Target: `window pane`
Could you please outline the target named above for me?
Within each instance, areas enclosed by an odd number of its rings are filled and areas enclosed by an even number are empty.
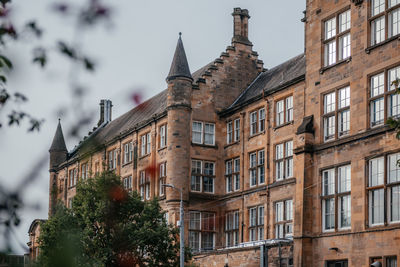
[[[398,35],[400,32],[400,8],[396,9],[389,13],[388,21],[389,25],[389,35],[388,33],[389,38],[393,36]]]
[[[256,153],[251,153],[250,156],[250,168],[252,168],[256,166],[256,161],[257,163],[256,158]]]
[[[400,166],[399,168],[400,153],[396,153],[388,156],[388,182],[391,183],[400,181]]]
[[[340,225],[338,225],[342,228],[351,226],[351,199],[350,195],[348,195],[339,198],[340,212]]]
[[[265,109],[263,108],[259,110],[259,132],[261,132],[265,130]]]
[[[233,138],[233,131],[232,122],[228,122],[227,125],[227,142],[228,144],[232,142]]]
[[[335,92],[331,92],[333,93],[326,94],[324,97],[324,114],[326,114],[335,111],[335,100],[336,102],[335,96]]]
[[[280,180],[283,179],[284,167],[284,162],[282,161],[278,161],[280,162],[276,162],[276,180]]]
[[[237,118],[234,122],[234,141],[238,141],[240,137],[240,120],[238,119]]]
[[[286,215],[285,213],[286,218],[284,219],[289,220],[293,220],[293,200],[289,200],[285,201],[285,205]]]
[[[257,133],[257,112],[252,112],[250,115],[250,122],[251,126],[250,133],[252,135],[256,133]]]
[[[386,267],[397,267],[397,257],[395,256],[391,256],[393,257],[387,257],[386,260]]]
[[[275,213],[276,213],[275,217],[275,221],[278,222],[283,221],[283,202],[277,202],[275,205]]]
[[[195,143],[202,143],[202,126],[203,126],[201,122],[193,122],[192,127],[192,142]]]
[[[369,213],[370,225],[379,224],[383,223],[384,221],[384,189],[379,189],[377,190],[371,190],[369,193]]]
[[[400,4],[400,0],[389,0],[389,8],[394,6],[398,4]]]
[[[399,221],[400,221],[400,186],[397,186],[390,188],[390,222]]]
[[[258,208],[258,214],[257,225],[264,225],[264,208],[265,207],[261,206],[259,207]]]
[[[199,239],[200,241],[199,235],[200,237],[200,232],[197,232],[189,231],[189,246],[192,250],[193,251],[198,251],[200,250],[200,246]]]
[[[280,144],[276,145],[276,159],[282,159],[283,157],[283,144]]]
[[[216,165],[212,162],[205,162],[204,165],[204,174],[207,175],[213,176],[215,174],[215,170],[214,165]]]
[[[324,223],[324,229],[327,230],[334,229],[335,225],[335,202],[334,198],[324,199],[323,213]]]
[[[339,116],[339,136],[342,136],[348,134],[350,126],[350,110],[346,110],[341,112],[340,111],[338,118]]]
[[[323,172],[323,194],[324,196],[329,195],[331,195],[335,193],[335,171],[334,169],[330,169]]]
[[[345,165],[347,166],[342,166],[338,168],[338,193],[348,192],[351,191],[351,165]]]
[[[371,186],[382,185],[384,180],[384,158],[383,157],[379,158],[370,160],[369,165],[369,186]]]
[[[275,237],[278,238],[283,238],[284,236],[283,237],[284,228],[284,224],[277,224],[276,226],[276,230]]]
[[[293,141],[289,141],[285,143],[285,157],[289,157],[293,155]]]
[[[385,9],[385,0],[372,0],[371,8],[372,8],[371,12],[372,16],[374,16],[384,11]]]
[[[325,39],[327,39],[331,38],[336,35],[336,17],[325,22]]]
[[[325,141],[328,140],[333,139],[335,136],[335,116],[331,116],[329,117],[325,117],[324,120],[324,137]]]
[[[240,159],[238,158],[236,159],[234,159],[234,172],[240,172]]]
[[[372,36],[371,37],[372,45],[377,44],[385,40],[385,16],[382,16],[372,21],[371,26],[371,32]]]
[[[276,125],[280,125],[284,123],[284,102],[283,100],[276,102]]]
[[[286,159],[285,177],[285,178],[289,178],[293,176],[293,158],[288,158],[290,159]]]
[[[231,174],[232,172],[232,161],[227,161],[226,163],[226,167],[225,174]]]
[[[371,79],[371,97],[374,97],[384,93],[384,73],[380,73],[380,74],[372,76]]]
[[[256,226],[256,219],[257,219],[256,215],[257,211],[256,213],[256,208],[252,208],[248,211],[250,212],[249,217],[249,223],[250,227],[255,226]]]
[[[257,170],[255,169],[251,169],[250,172],[250,186],[255,186],[257,183]]]
[[[189,229],[194,230],[200,230],[200,212],[190,212]]]
[[[384,99],[382,98],[381,98],[371,101],[370,106],[371,104],[371,126],[373,126],[381,124],[384,122]]]
[[[400,66],[389,70],[388,73],[388,90],[393,90],[397,87],[392,83],[398,79],[400,79]]]
[[[201,244],[202,251],[203,250],[213,250],[214,246],[214,233],[210,232],[202,232],[201,239],[202,246]]]
[[[339,38],[339,60],[345,59],[350,57],[351,53],[351,41],[350,34],[347,34]]]
[[[339,104],[339,109],[344,108],[350,106],[350,87],[346,87],[339,90],[339,101],[338,106]]]
[[[213,124],[205,123],[205,129],[204,140],[204,144],[210,145],[214,145],[214,139],[215,125]]]
[[[286,99],[286,122],[289,122],[293,120],[293,97],[291,96],[287,98]]]
[[[350,10],[344,12],[339,15],[339,32],[342,32],[347,30],[350,29],[351,18],[351,14]]]
[[[328,66],[333,64],[336,63],[336,42],[335,40],[330,42],[325,45],[325,66]]]

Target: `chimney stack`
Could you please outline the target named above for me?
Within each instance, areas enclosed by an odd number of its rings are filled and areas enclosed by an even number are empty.
[[[234,10],[232,14],[234,21],[234,31],[233,33],[234,35],[232,39],[232,43],[241,43],[247,45],[252,45],[248,38],[248,19],[250,18],[249,13],[247,9],[242,9],[238,7],[239,8],[234,8]]]
[[[105,123],[107,123],[111,121],[112,109],[112,101],[108,100],[101,100],[100,103],[100,117],[99,121],[97,125],[99,126]]]

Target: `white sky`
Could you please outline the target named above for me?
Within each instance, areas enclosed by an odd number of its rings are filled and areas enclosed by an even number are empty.
[[[251,17],[249,24],[249,38],[254,44],[253,48],[264,62],[264,67],[271,68],[303,52],[304,34],[304,25],[300,20],[303,16],[302,12],[305,8],[305,0],[204,0],[200,1],[188,0],[152,0],[142,1],[120,0],[118,1],[105,1],[113,7],[112,23],[88,32],[81,33],[79,43],[88,54],[95,58],[98,64],[97,71],[92,75],[81,75],[81,81],[91,89],[85,98],[85,109],[97,112],[100,99],[111,99],[113,103],[113,119],[127,111],[134,105],[129,99],[130,91],[140,90],[146,99],[166,88],[165,79],[168,73],[179,33],[181,32],[190,68],[193,72],[218,57],[231,42],[233,25],[231,13],[234,7],[248,8]],[[12,91],[18,91],[28,95],[29,103],[20,107],[40,118],[45,118],[45,123],[39,133],[26,133],[27,124],[17,128],[7,128],[0,130],[0,184],[15,187],[32,168],[38,158],[47,154],[56,128],[58,115],[56,111],[60,106],[72,109],[71,91],[68,86],[68,61],[58,56],[50,58],[49,64],[43,72],[30,63],[31,57],[30,51],[37,43],[34,38],[24,37],[21,43],[9,45],[9,52],[15,64],[15,73],[9,86]],[[52,44],[61,38],[68,41],[72,40],[72,22],[51,12],[49,6],[56,1],[44,0],[18,0],[13,5],[12,17],[19,25],[24,21],[35,18],[45,29],[43,43]],[[39,210],[26,209],[22,215],[22,222],[17,231],[18,241],[14,241],[14,249],[17,254],[25,251],[17,242],[24,244],[28,241],[27,231],[32,220],[36,218],[47,218],[48,200],[48,170],[47,165],[41,169],[39,179],[26,190],[24,196],[27,203],[41,205]],[[79,114],[71,114],[61,118],[64,133]],[[78,140],[66,140],[68,149],[71,150]],[[4,124],[6,111],[0,111],[0,118]],[[0,236],[0,250],[3,242]]]

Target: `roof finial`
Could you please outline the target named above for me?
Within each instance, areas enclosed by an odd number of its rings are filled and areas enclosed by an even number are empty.
[[[59,117],[58,119],[59,123],[61,120]]]
[[[179,32],[179,36],[181,39],[182,32]]]

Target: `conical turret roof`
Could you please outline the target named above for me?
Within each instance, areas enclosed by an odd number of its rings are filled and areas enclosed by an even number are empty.
[[[181,33],[179,33],[179,37],[173,60],[171,66],[167,79],[167,81],[171,80],[178,77],[184,77],[188,78],[193,79],[191,75],[191,74],[187,60],[181,37]]]
[[[50,152],[53,151],[67,151],[67,150],[63,134],[61,126],[60,120],[59,120],[56,132],[53,139],[52,144],[49,150]]]

